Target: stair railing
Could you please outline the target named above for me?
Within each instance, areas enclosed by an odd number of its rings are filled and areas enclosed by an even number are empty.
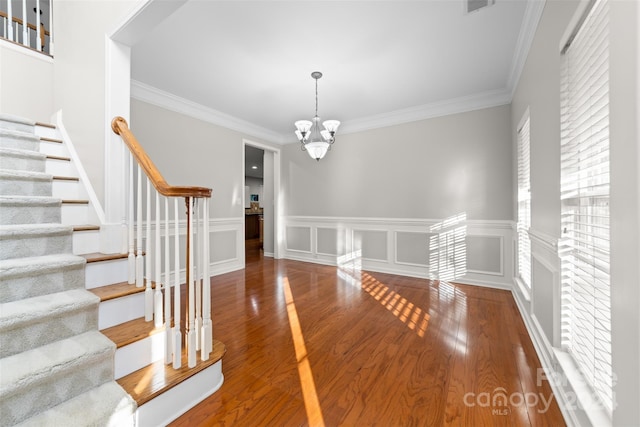
[[[52,15],[52,0],[36,0],[34,9],[28,11],[27,4],[28,0],[21,0],[21,6],[16,11],[12,6],[12,1],[9,0],[5,3],[7,6],[6,10],[0,8],[0,36],[6,39],[53,56],[53,39],[51,30],[53,22]],[[45,24],[49,26],[49,30],[45,29]],[[34,3],[30,0],[30,8]]]
[[[213,348],[210,289],[209,254],[209,208],[211,189],[202,187],[172,186],[168,184],[130,130],[126,120],[116,116],[111,123],[112,130],[122,138],[130,153],[127,202],[129,262],[129,283],[145,289],[145,320],[154,321],[155,327],[165,327],[165,363],[177,369],[181,366],[182,343],[181,324],[181,260],[185,260],[185,281],[187,288],[187,295],[185,319],[185,340],[187,351],[187,363],[190,368],[195,366],[198,350],[202,360],[207,360]],[[186,237],[185,248],[181,250],[180,237],[179,202],[182,198],[186,203]],[[171,245],[170,225],[173,221],[173,245]],[[155,205],[155,218],[151,217],[152,205]],[[172,249],[174,253],[173,265],[169,256]],[[161,234],[164,219],[164,241]],[[143,180],[147,190],[143,193]],[[143,223],[143,210],[147,212]],[[173,287],[173,313],[171,297]],[[163,219],[160,207],[164,207]],[[147,229],[143,240],[143,228]],[[155,236],[152,241],[152,228]],[[137,166],[137,174],[133,172]]]

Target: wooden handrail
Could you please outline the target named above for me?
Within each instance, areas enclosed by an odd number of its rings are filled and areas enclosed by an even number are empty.
[[[24,25],[23,20],[14,16],[12,16],[12,21],[17,23],[20,25]],[[36,27],[34,24],[27,22],[27,27],[32,30],[37,31]],[[0,17],[5,17],[3,18],[8,19],[8,15],[5,11],[0,11]],[[45,35],[50,36],[50,32],[49,31],[45,29],[44,31]],[[43,23],[40,24],[43,25]]]
[[[120,136],[128,147],[137,162],[142,168],[156,190],[161,194],[167,197],[195,197],[210,198],[212,189],[203,187],[172,186],[167,183],[155,165],[146,153],[130,130],[125,119],[118,116],[113,119],[111,125],[113,131]]]

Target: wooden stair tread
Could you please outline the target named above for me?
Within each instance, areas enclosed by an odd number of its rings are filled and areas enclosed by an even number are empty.
[[[199,359],[199,351],[197,359],[195,368],[187,368],[187,359],[186,350],[183,346],[182,359],[182,367],[178,369],[173,369],[172,364],[166,365],[162,359],[158,361],[117,380],[118,384],[135,400],[138,406],[140,406],[198,373],[221,360],[226,351],[226,346],[221,342],[213,339],[213,350],[206,362]]]
[[[101,301],[106,301],[146,291],[144,287],[138,287],[134,284],[130,284],[127,282],[118,283],[89,289],[89,291],[93,293],[100,298]]]
[[[48,123],[38,122],[36,122],[35,125],[38,126],[50,128],[55,129],[56,127],[56,125]]]
[[[106,261],[124,259],[128,259],[128,253],[118,254],[114,254],[92,253],[91,253],[81,255],[87,260],[87,263]]]
[[[49,155],[50,154],[46,155],[46,159],[55,160],[67,161],[71,161],[71,159],[72,158],[63,156]]]
[[[150,336],[164,331],[164,327],[155,328],[153,321],[145,322],[144,316],[127,322],[110,327],[100,331],[104,335],[116,344],[117,348],[120,348]]]
[[[63,141],[59,139],[44,137],[40,137],[40,141],[55,143],[63,143]]]
[[[79,182],[79,177],[65,176],[60,176],[54,175],[53,178],[53,180],[67,181],[75,181]]]
[[[65,204],[89,204],[89,201],[87,200],[75,199],[62,199],[62,203]]]
[[[96,231],[100,230],[100,226],[96,225],[77,225],[73,227],[73,231],[75,232],[88,231]]]

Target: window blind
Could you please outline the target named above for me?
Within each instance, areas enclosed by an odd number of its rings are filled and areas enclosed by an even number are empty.
[[[562,277],[562,344],[567,349],[606,410],[611,414],[613,405],[611,354],[611,326],[609,252],[609,120],[608,27],[608,0],[596,0],[562,54],[561,101],[561,219],[562,234],[559,247]]]
[[[517,226],[518,238],[518,274],[521,280],[527,287],[531,288],[531,245],[529,237],[529,231],[531,224],[531,202],[530,179],[530,118],[527,116],[522,126],[518,131],[517,138],[518,160],[518,222]]]

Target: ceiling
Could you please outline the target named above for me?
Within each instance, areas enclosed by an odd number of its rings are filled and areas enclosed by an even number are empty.
[[[313,118],[315,105],[313,71],[320,71],[325,75],[318,81],[319,115],[322,119],[337,119],[343,123],[337,134],[425,118],[436,115],[508,103],[537,23],[536,10],[541,11],[541,0],[497,0],[493,5],[467,15],[463,0],[326,1],[240,1],[183,0],[172,13],[136,40],[132,47],[132,96],[169,105],[183,104],[206,111],[207,117],[229,122],[231,127],[276,143],[295,142],[293,121]]]

